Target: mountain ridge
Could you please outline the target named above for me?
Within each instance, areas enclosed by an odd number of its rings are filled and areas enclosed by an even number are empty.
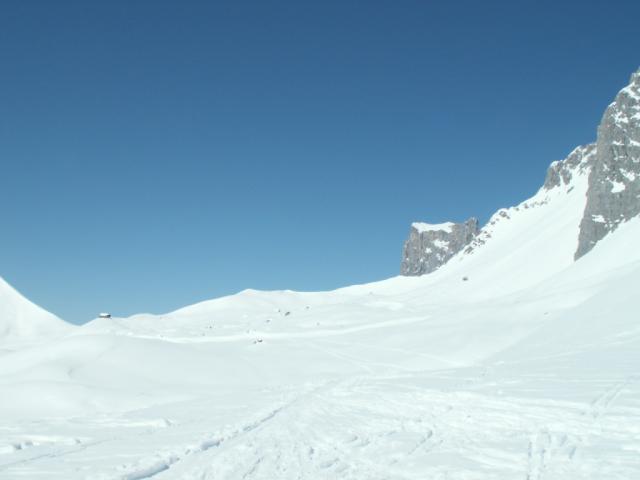
[[[544,192],[571,185],[574,176],[588,173],[588,184],[585,194],[585,200],[573,257],[575,261],[590,251],[596,244],[621,224],[640,214],[640,69],[632,74],[628,85],[621,89],[606,109],[597,128],[597,140],[592,143],[576,147],[565,159],[552,162],[548,168],[542,187],[537,194],[513,208],[534,208],[544,201]],[[507,209],[498,210],[484,226],[465,238],[467,242],[453,242],[445,252],[433,248],[427,234],[417,232],[412,226],[409,237],[404,245],[401,266],[401,275],[421,275],[435,271],[451,260],[460,252],[471,253],[491,238],[491,227],[507,215]]]

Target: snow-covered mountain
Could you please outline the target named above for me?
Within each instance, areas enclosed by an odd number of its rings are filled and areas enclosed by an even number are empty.
[[[599,180],[625,176],[624,192],[634,192],[640,179],[627,173],[636,164],[635,149],[616,150],[618,164],[601,151],[601,134],[596,144],[577,148],[565,160],[551,164],[543,186],[533,197],[513,207],[499,210],[480,231],[462,244],[439,269],[422,276],[402,276],[327,292],[249,291],[192,305],[166,314],[95,320],[63,335],[39,335],[40,342],[0,352],[0,479],[25,478],[70,479],[312,479],[429,478],[490,479],[517,478],[640,479],[640,328],[637,316],[637,287],[640,283],[640,217],[628,208],[620,186],[602,193]],[[599,212],[610,229],[575,260],[588,209],[607,204]],[[10,324],[39,325],[42,312],[35,307]],[[419,226],[422,232],[453,233],[453,225]],[[636,114],[625,116],[630,131],[638,127]],[[452,240],[437,234],[430,241]]]
[[[414,223],[404,248],[401,269],[402,275],[421,275],[439,268],[458,252],[471,253],[492,238],[497,223],[510,217],[521,209],[535,209],[549,204],[559,191],[573,192],[571,209],[580,215],[577,231],[571,227],[575,237],[574,257],[578,258],[592,249],[594,245],[622,223],[636,217],[640,211],[640,70],[631,76],[629,85],[621,90],[606,110],[597,130],[597,142],[577,148],[564,160],[553,162],[549,168],[543,187],[534,197],[511,209],[500,209],[476,236],[475,225],[455,224],[460,232],[451,243],[440,238],[430,239],[438,228],[420,229],[415,226],[427,224]],[[565,208],[565,201],[561,199],[553,202],[560,209]],[[516,243],[507,250],[515,250]],[[440,236],[447,232],[437,232]]]

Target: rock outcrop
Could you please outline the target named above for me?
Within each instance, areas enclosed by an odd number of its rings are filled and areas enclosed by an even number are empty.
[[[409,237],[404,245],[401,269],[401,274],[409,276],[421,275],[432,272],[441,266],[470,243],[478,233],[478,221],[473,217],[463,223],[447,223],[435,225],[423,223],[413,223],[411,227]]]
[[[573,150],[565,160],[553,162],[548,169],[543,187],[547,190],[557,187],[570,184],[573,177],[577,172],[582,172],[587,168],[591,168],[595,160],[596,144],[592,143],[587,145],[578,147]]]
[[[632,75],[630,84],[619,92],[614,101],[606,110],[598,129],[595,161],[590,175],[586,206],[580,229],[576,259],[590,251],[598,241],[617,228],[619,224],[640,214],[640,70]]]

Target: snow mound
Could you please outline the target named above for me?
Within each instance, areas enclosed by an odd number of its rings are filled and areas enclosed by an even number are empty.
[[[23,296],[4,280],[0,277],[0,344],[19,342],[24,342],[61,335],[70,331],[72,327],[57,317],[31,302]]]

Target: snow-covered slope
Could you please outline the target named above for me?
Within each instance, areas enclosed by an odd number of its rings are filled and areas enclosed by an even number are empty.
[[[0,348],[6,347],[9,343],[35,341],[67,333],[72,327],[55,316],[29,301],[0,277]]]
[[[202,303],[159,317],[147,315],[91,323],[57,342],[7,353],[0,357],[0,418],[7,429],[0,432],[0,478],[100,478],[104,479],[171,478],[425,478],[635,478],[640,471],[640,385],[637,368],[640,363],[640,339],[635,295],[640,279],[640,218],[622,225],[579,261],[553,269],[539,267],[536,254],[516,261],[521,275],[545,279],[497,292],[505,267],[485,273],[492,250],[484,246],[451,267],[423,277],[401,277],[329,292],[313,293],[245,291],[237,295]],[[494,232],[496,241],[516,234],[504,227]],[[460,280],[463,265],[469,281]]]
[[[561,170],[566,174],[557,183],[548,181],[534,196],[514,207],[502,209],[495,213],[468,247],[461,252],[442,268],[450,276],[455,272],[466,278],[475,285],[482,285],[482,289],[473,295],[494,295],[517,290],[534,285],[565,269],[574,263],[574,255],[577,248],[580,225],[586,202],[586,195],[591,166],[595,153],[592,146],[577,147],[566,160],[552,164],[548,178],[553,176],[553,172]]]

